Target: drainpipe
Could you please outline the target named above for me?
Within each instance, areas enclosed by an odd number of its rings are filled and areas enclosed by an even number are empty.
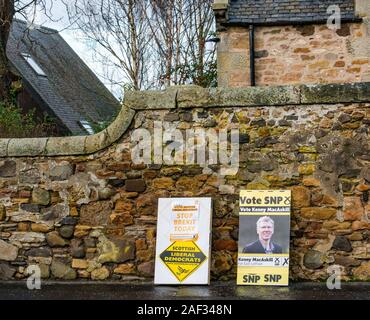
[[[252,86],[256,86],[255,75],[255,28],[253,24],[249,25],[249,30],[250,50],[250,85]]]

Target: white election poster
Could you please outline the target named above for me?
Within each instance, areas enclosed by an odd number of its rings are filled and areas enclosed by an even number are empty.
[[[157,236],[155,270],[155,284],[172,284],[176,285],[181,284],[210,284],[210,255],[211,249],[210,240],[212,211],[211,204],[211,198],[159,198],[158,209]]]

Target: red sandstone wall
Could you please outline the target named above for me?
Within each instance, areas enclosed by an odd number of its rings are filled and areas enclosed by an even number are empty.
[[[261,86],[270,85],[361,82],[370,80],[369,61],[370,52],[368,44],[369,40],[368,31],[365,24],[343,24],[341,29],[336,31],[329,29],[324,25],[301,26],[257,27],[255,37],[256,49],[256,84]],[[249,66],[249,32],[247,28],[229,28],[228,31],[220,34],[221,40],[218,51],[219,86],[228,87],[240,87],[250,85]]]

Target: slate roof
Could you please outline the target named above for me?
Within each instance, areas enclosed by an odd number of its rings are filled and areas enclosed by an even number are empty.
[[[232,24],[272,24],[322,22],[326,21],[330,15],[327,12],[327,8],[331,5],[338,5],[341,9],[342,21],[358,20],[355,14],[355,0],[229,0],[227,23]]]
[[[84,120],[95,122],[110,120],[120,108],[119,103],[109,91],[59,34],[56,30],[42,27],[36,29],[28,30],[25,21],[15,20],[12,26],[7,48],[7,55],[12,65],[21,76],[26,87],[33,93],[35,100],[39,102],[60,120],[73,135],[83,135],[88,134],[77,121]],[[21,54],[30,54],[46,75],[46,77],[38,75]]]

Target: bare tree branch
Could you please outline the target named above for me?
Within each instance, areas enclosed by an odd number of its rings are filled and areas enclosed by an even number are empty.
[[[202,85],[208,85],[206,78],[209,73],[208,68],[215,65],[215,50],[206,50],[206,39],[214,29],[214,19],[211,6],[212,0],[76,0],[67,7],[71,21],[84,33],[85,38],[95,53],[95,57],[106,69],[106,78],[113,75],[121,79],[111,79],[112,83],[126,83],[135,90],[157,88],[172,85],[192,83]],[[112,71],[113,67],[120,69]],[[107,58],[108,54],[111,58]]]

